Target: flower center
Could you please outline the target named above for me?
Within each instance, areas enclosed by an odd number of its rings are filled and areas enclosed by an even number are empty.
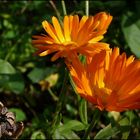
[[[111,95],[112,91],[113,90],[106,87],[98,88],[96,87],[94,91],[96,96],[101,99],[103,104],[106,104],[107,102],[108,97]]]
[[[67,41],[63,42],[63,45],[66,46],[70,45],[77,46],[77,43],[72,41]]]

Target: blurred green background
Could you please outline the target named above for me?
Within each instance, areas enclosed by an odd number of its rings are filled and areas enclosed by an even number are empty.
[[[41,22],[44,20],[51,22],[51,16],[56,16],[56,9],[62,20],[64,16],[60,0],[47,1],[41,0],[26,0],[14,1],[2,0],[0,3],[0,100],[12,111],[16,113],[17,121],[24,121],[25,127],[22,136],[19,138],[42,139],[48,138],[51,122],[53,118],[64,75],[65,66],[60,59],[55,62],[50,62],[51,55],[44,57],[35,56],[34,54],[35,50],[32,45],[32,35],[39,35],[45,32],[42,27]],[[114,47],[116,46],[120,47],[122,52],[124,51],[129,55],[134,54],[138,59],[140,56],[140,1],[136,0],[117,0],[113,1],[107,0],[89,0],[89,14],[93,15],[99,12],[104,11],[109,13],[113,16],[113,20],[107,32],[103,41],[110,43],[110,47]],[[121,114],[116,114],[104,112],[99,122],[96,126],[90,136],[94,137],[98,131],[106,126],[105,135],[101,134],[97,137],[102,138],[140,138],[140,114],[138,110],[122,112]],[[52,138],[57,139],[61,138],[66,139],[82,138],[85,128],[79,115],[79,107],[81,104],[68,81],[68,88],[66,94],[66,98],[61,112],[60,119],[61,125],[57,125],[55,131],[52,136]],[[73,14],[71,15],[78,14],[80,17],[85,15],[85,0],[65,0],[66,7],[68,15]],[[125,119],[120,124],[125,127],[119,130],[115,127],[107,125],[118,116]],[[89,104],[88,107],[88,121],[90,122],[93,110]]]

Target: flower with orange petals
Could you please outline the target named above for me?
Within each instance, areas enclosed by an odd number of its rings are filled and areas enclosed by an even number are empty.
[[[52,17],[52,22],[53,26],[47,21],[46,20],[42,22],[43,27],[47,33],[47,35],[33,36],[34,40],[33,41],[34,46],[38,49],[37,53],[41,56],[45,56],[51,53],[55,53],[53,56],[51,60],[54,61],[60,57],[64,57],[71,58],[73,54],[81,53],[82,54],[91,56],[96,51],[104,50],[109,48],[109,44],[99,42],[102,38],[103,40],[103,35],[105,34],[108,27],[112,19],[112,16],[104,12],[100,12],[94,16],[83,16],[79,21],[79,19],[78,15],[71,16],[66,16],[64,17],[63,26],[59,23],[56,17]]]
[[[140,109],[140,61],[138,60],[134,60],[134,59],[133,55],[128,58],[127,58],[125,53],[121,54],[119,52],[119,48],[114,48],[114,50],[106,51],[101,51],[100,53],[96,54],[92,57],[87,57],[85,64],[82,64],[78,59],[72,62],[72,64],[67,64],[70,69],[70,72],[74,81],[76,87],[77,93],[96,106],[101,110],[106,109],[104,110],[111,111],[116,111],[120,112],[129,109]]]

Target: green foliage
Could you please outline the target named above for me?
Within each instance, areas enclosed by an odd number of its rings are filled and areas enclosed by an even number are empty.
[[[2,60],[1,58],[0,63],[0,84],[2,88],[1,89],[5,90],[9,90],[15,93],[22,93],[24,89],[24,82],[21,74],[17,72],[16,71],[14,67],[8,62],[6,60]]]
[[[24,82],[23,79],[20,73],[16,73],[14,74],[0,74],[0,84],[2,88],[0,89],[6,90],[10,90],[10,91],[18,94],[23,92],[25,84],[24,86]]]
[[[46,139],[45,134],[44,136],[43,132],[39,131],[35,131],[31,136],[31,139],[36,139],[34,140],[41,139]]]
[[[23,121],[25,126],[21,139],[79,139],[83,138],[85,131],[91,122],[93,109],[86,101],[75,94],[68,81],[67,82],[67,89],[65,93],[64,102],[61,109],[61,113],[58,116],[57,122],[52,133],[52,122],[54,118],[55,111],[62,86],[64,77],[64,70],[65,68],[61,60],[52,63],[50,60],[51,55],[44,57],[39,57],[34,54],[35,50],[32,45],[32,35],[46,34],[40,23],[44,20],[51,22],[51,17],[57,15],[53,7],[49,1],[26,0],[22,1],[9,1],[5,0],[0,2],[0,36],[0,91],[0,101],[5,102],[12,112],[15,112],[17,121]],[[113,16],[113,20],[105,36],[104,41],[110,43],[110,47],[118,46],[129,55],[132,54],[137,56],[135,57],[140,57],[140,7],[139,9],[140,2],[137,0],[130,1],[124,0],[119,0],[115,1],[109,0],[89,0],[89,12],[91,16],[98,12],[103,11],[109,12]],[[110,117],[110,114],[103,112],[100,119],[90,134],[89,138],[100,139],[132,139],[140,139],[140,127],[139,110],[134,111],[130,111],[122,112],[118,118]],[[65,0],[68,15],[73,14],[77,14],[81,16],[85,14],[85,1],[75,0]],[[60,15],[60,19],[63,19],[63,12],[61,4],[61,1],[53,1]],[[42,79],[44,81],[44,85],[39,84]],[[74,83],[71,82],[74,89]],[[88,105],[88,109],[86,108],[86,104]]]
[[[109,139],[114,137],[112,136],[118,135],[116,134],[122,133],[122,139],[127,139],[129,135],[130,127],[129,122],[127,118],[125,118],[121,120],[117,123],[115,121],[115,124],[110,124],[108,125],[97,133],[97,135],[93,138],[96,139]]]
[[[73,131],[80,131],[85,129],[86,127],[86,125],[85,125],[80,122],[76,120],[71,120],[69,121],[63,125],[63,124],[60,125],[56,128],[54,133],[53,136],[54,139],[61,139],[59,138],[64,139],[80,139],[79,136]]]
[[[16,108],[10,108],[9,110],[14,113],[15,113],[16,117],[16,120],[19,121],[24,121],[28,118],[26,118],[26,114],[20,109]]]
[[[15,72],[15,70],[13,66],[5,60],[0,59],[0,74],[14,74]]]
[[[41,68],[35,68],[30,72],[28,73],[28,77],[33,83],[37,83],[41,80],[45,79],[46,78],[55,72],[56,72],[56,68],[55,67],[47,68],[43,67]]]
[[[136,13],[129,12],[125,14],[124,13],[122,20],[122,29],[125,36],[125,38],[130,48],[134,54],[138,57],[140,57],[140,39],[139,41],[140,35],[140,20]]]
[[[110,123],[109,125],[107,125],[104,129],[100,130],[94,138],[95,139],[109,139],[114,135],[118,134],[120,131],[115,127],[113,128]]]

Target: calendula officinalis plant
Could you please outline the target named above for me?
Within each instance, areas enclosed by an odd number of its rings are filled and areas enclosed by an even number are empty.
[[[96,139],[140,139],[140,84],[140,40],[140,2],[137,0],[130,1],[124,0],[117,1],[107,0],[50,0],[46,1],[40,0],[36,0],[12,1],[4,0],[0,2],[0,34],[1,38],[0,49],[0,138],[5,139]]]
[[[68,73],[71,84],[78,96],[79,95],[90,103],[94,107],[93,120],[90,122],[86,122],[87,124],[85,131],[81,138],[90,138],[90,132],[94,131],[94,127],[98,121],[102,111],[106,111],[113,112],[111,111],[120,112],[140,108],[140,77],[139,79],[140,71],[140,61],[133,56],[127,58],[126,53],[120,54],[119,48],[115,47],[113,49],[109,47],[109,43],[106,43],[102,41],[107,30],[113,18],[109,13],[104,12],[100,12],[93,16],[88,14],[89,4],[89,0],[85,1],[86,9],[86,15],[80,18],[78,15],[65,15],[61,23],[54,15],[52,18],[52,24],[45,20],[41,23],[47,34],[33,36],[33,46],[38,49],[36,53],[40,56],[45,56],[54,53],[50,61],[54,61],[59,58],[63,58],[65,64],[69,71],[66,70],[65,75],[63,86],[66,86],[65,83],[68,78]],[[63,101],[65,98],[66,87],[62,87],[62,91],[60,95],[58,104],[52,125],[52,129],[51,134],[55,133],[55,126],[57,123],[58,115],[60,114]],[[102,136],[105,132],[101,131],[94,137],[97,138]],[[66,9],[64,1],[62,1],[63,9],[67,10]],[[82,55],[84,57],[83,61],[79,60]],[[121,127],[118,121],[117,123],[117,127]],[[87,119],[89,114],[86,111]]]

